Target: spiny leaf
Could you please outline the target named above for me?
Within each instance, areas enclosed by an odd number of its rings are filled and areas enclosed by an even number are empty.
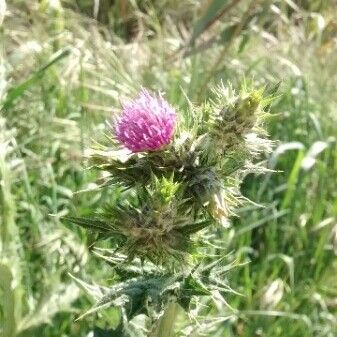
[[[189,310],[190,303],[193,296],[207,296],[211,294],[211,292],[198,280],[191,274],[186,278],[184,279],[181,290],[181,294],[178,299],[178,302],[184,310],[188,312]]]
[[[194,295],[200,295],[198,296],[206,295],[210,295],[211,293],[199,280],[192,275],[191,274],[184,280],[183,293],[185,293],[189,295],[189,296]]]
[[[213,222],[210,220],[205,220],[203,221],[197,222],[192,224],[186,225],[178,229],[179,232],[183,234],[192,234],[197,232],[205,228],[211,224]]]
[[[114,228],[110,225],[103,221],[97,219],[93,219],[81,217],[75,217],[67,216],[62,218],[63,219],[71,222],[84,228],[96,231],[103,233],[110,232],[114,232]]]

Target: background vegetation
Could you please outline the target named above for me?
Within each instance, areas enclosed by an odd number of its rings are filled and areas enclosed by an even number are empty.
[[[232,227],[218,236],[223,248],[242,265],[229,271],[225,282],[241,295],[227,294],[228,306],[218,305],[218,310],[206,308],[196,330],[180,330],[177,336],[198,336],[204,331],[207,336],[333,337],[337,335],[337,149],[336,145],[337,123],[337,24],[336,1],[332,0],[204,0],[155,0],[96,0],[34,1],[8,0],[6,16],[1,28],[0,99],[1,105],[0,136],[0,336],[85,336],[100,335],[100,329],[118,322],[118,311],[111,309],[75,322],[76,318],[92,305],[85,293],[74,284],[68,273],[101,284],[113,284],[116,277],[110,268],[93,255],[88,256],[93,239],[83,231],[60,222],[59,217],[68,214],[87,214],[103,202],[109,192],[96,189],[100,177],[84,169],[83,156],[85,150],[102,132],[104,121],[120,110],[120,100],[133,95],[143,86],[164,91],[169,102],[183,110],[188,103],[185,96],[197,104],[209,96],[212,85],[220,80],[238,85],[245,79],[268,88],[279,85],[281,94],[271,107],[275,115],[269,122],[270,137],[277,141],[274,152],[264,161],[273,172],[260,176],[248,176],[242,186],[243,194],[261,206],[246,205],[238,211],[240,217],[232,219]],[[181,324],[188,320],[182,313]]]

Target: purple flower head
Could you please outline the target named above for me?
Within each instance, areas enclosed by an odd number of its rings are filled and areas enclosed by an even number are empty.
[[[169,144],[172,138],[176,122],[176,112],[160,94],[156,96],[149,93],[146,89],[142,89],[135,99],[123,105],[122,115],[117,122],[115,131],[118,140],[127,148],[133,152],[150,151],[160,150],[163,146]]]

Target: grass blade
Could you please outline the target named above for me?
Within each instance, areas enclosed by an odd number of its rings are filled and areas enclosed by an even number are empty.
[[[192,45],[199,36],[216,22],[223,16],[231,9],[238,4],[242,0],[233,0],[228,4],[228,0],[212,0],[204,14],[201,17],[195,24],[189,44]]]
[[[59,61],[66,57],[70,54],[70,49],[66,48],[55,53],[47,63],[39,69],[26,80],[10,89],[9,90],[0,110],[6,110],[11,107],[16,99],[24,94],[29,88],[40,80],[43,76],[46,70]]]

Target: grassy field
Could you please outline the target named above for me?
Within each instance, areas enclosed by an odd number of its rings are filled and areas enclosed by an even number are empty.
[[[91,235],[60,220],[60,216],[79,214],[84,216],[100,206],[112,192],[97,189],[99,175],[87,169],[82,154],[103,135],[105,121],[120,111],[120,101],[135,95],[142,86],[166,92],[166,99],[179,110],[188,107],[187,97],[197,105],[209,97],[212,86],[222,81],[237,87],[244,81],[269,88],[279,85],[278,95],[271,107],[272,116],[268,122],[268,131],[275,144],[273,153],[263,161],[271,171],[263,175],[248,175],[242,185],[242,193],[254,202],[245,204],[238,210],[239,217],[232,217],[232,227],[218,234],[222,246],[239,265],[228,272],[225,281],[239,294],[227,293],[228,307],[220,304],[212,308],[205,303],[197,329],[189,331],[187,317],[182,313],[178,323],[186,329],[180,329],[175,336],[244,337],[333,337],[337,335],[337,74],[337,4],[335,0],[181,1],[176,0],[136,1],[35,1],[7,0],[7,12],[0,30],[0,178],[0,337],[26,336],[93,336],[93,327],[112,327],[118,320],[118,311],[112,308],[74,322],[75,318],[91,307],[91,300],[71,279],[69,272],[89,282],[111,285],[115,278],[112,269],[90,252],[92,240]]]

